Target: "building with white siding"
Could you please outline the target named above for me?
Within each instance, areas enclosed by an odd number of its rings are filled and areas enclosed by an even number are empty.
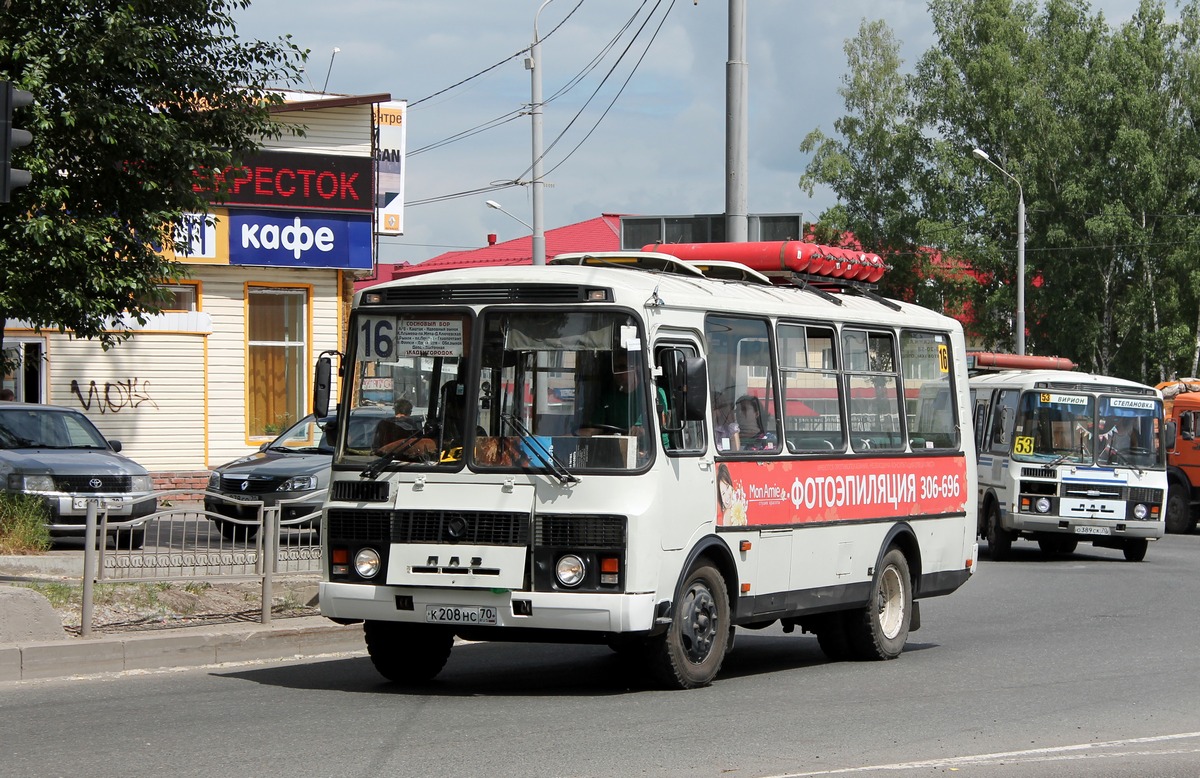
[[[244,168],[227,173],[238,185],[227,203],[182,225],[191,244],[188,253],[175,258],[188,265],[189,277],[171,285],[177,309],[147,319],[146,323],[126,322],[133,337],[106,353],[97,343],[54,332],[38,332],[19,321],[7,321],[4,346],[21,358],[21,370],[2,379],[19,400],[69,406],[83,411],[108,438],[122,441],[123,452],[151,470],[160,488],[202,488],[212,467],[249,453],[310,411],[313,362],[321,351],[340,349],[354,278],[373,272],[376,227],[386,207],[389,232],[400,229],[398,173],[386,175],[389,192],[377,191],[376,159],[402,160],[403,144],[380,155],[379,115],[389,115],[393,131],[402,124],[404,106],[384,94],[351,96],[287,93],[287,104],[274,110],[278,123],[303,126],[305,135],[271,140]]]

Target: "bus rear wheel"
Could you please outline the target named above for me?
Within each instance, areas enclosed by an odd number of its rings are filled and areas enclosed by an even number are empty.
[[[846,619],[844,612],[834,612],[822,615],[815,626],[819,647],[828,659],[832,661],[842,661],[852,658],[848,636]]]
[[[444,627],[392,622],[366,621],[364,625],[364,634],[369,655],[377,671],[391,682],[408,685],[425,683],[433,679],[445,665],[453,646],[454,632]]]
[[[872,582],[871,596],[866,607],[845,613],[846,636],[852,657],[860,660],[895,659],[902,652],[910,630],[913,607],[911,578],[906,557],[898,548],[891,548],[885,553]]]
[[[718,673],[729,645],[731,620],[728,592],[724,579],[715,567],[702,562],[688,573],[674,606],[670,626],[665,634],[655,639],[651,654],[651,669],[657,679],[669,688],[690,689],[709,685]]]

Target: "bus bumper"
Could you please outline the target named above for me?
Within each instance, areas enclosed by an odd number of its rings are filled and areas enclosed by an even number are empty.
[[[427,623],[427,608],[492,606],[496,611],[496,626],[501,628],[601,632],[646,632],[655,625],[655,596],[651,593],[622,594],[594,593],[532,592],[434,589],[321,581],[319,588],[319,602],[322,615],[335,620],[364,620]]]

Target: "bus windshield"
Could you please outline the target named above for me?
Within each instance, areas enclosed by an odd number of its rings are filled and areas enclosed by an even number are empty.
[[[1140,397],[1099,396],[1038,390],[1024,393],[1017,413],[1012,446],[1014,460],[1043,463],[1095,464],[1139,468],[1163,467],[1161,440],[1161,404],[1155,399]]]
[[[479,387],[479,435],[473,447],[474,463],[481,468],[552,465],[551,459],[572,471],[580,469],[636,469],[648,463],[653,421],[639,329],[634,319],[624,312],[594,310],[551,312],[498,310],[484,313],[481,326],[483,341]]]
[[[552,312],[496,309],[475,318],[460,314],[414,312],[359,317],[356,327],[357,344],[351,390],[352,407],[390,405],[396,417],[381,420],[372,433],[348,437],[338,461],[410,468],[431,467],[458,468],[469,462],[478,469],[633,470],[649,463],[655,419],[650,403],[665,407],[665,396],[649,382],[638,324],[629,313],[596,309]],[[473,353],[470,344],[480,337],[480,349]]]

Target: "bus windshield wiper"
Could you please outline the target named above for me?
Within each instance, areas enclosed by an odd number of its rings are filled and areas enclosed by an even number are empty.
[[[550,469],[562,484],[578,483],[580,479],[569,471],[553,454],[547,446],[536,436],[514,415],[510,413],[501,413],[500,418],[511,426],[521,438],[537,450],[542,461],[548,464]]]
[[[1102,456],[1107,455],[1109,464],[1115,464],[1127,467],[1135,471],[1140,476],[1144,475],[1144,471],[1130,460],[1114,446],[1110,446],[1103,452]]]
[[[412,430],[408,435],[387,445],[394,446],[389,450],[384,452],[375,460],[367,465],[360,473],[360,477],[374,480],[385,466],[395,461],[412,449],[416,442],[425,436],[425,429]]]

